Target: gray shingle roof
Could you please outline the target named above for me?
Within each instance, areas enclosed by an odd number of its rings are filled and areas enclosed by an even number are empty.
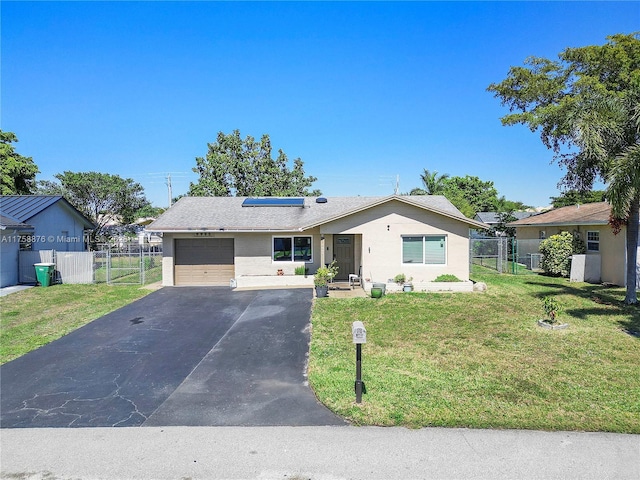
[[[304,207],[241,207],[246,197],[183,197],[173,206],[146,228],[147,231],[191,231],[195,230],[258,231],[299,231],[309,229],[351,214],[394,200],[400,201],[462,221],[475,228],[485,228],[484,224],[467,218],[443,196],[390,196],[388,197],[327,197],[327,203],[316,203],[316,197],[304,197]]]

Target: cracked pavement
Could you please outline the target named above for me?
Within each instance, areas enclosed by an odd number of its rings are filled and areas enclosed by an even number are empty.
[[[306,382],[306,366],[309,338],[309,321],[312,291],[308,289],[250,291],[231,291],[227,288],[185,287],[161,289],[125,307],[96,320],[60,339],[0,367],[0,428],[38,427],[108,427],[152,425],[345,425],[344,421],[319,404]]]

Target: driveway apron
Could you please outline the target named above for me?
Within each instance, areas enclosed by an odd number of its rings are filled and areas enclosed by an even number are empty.
[[[100,318],[62,338],[0,367],[0,424],[1,428],[22,427],[81,427],[155,425],[336,425],[345,423],[319,403],[306,384],[305,372],[308,348],[311,290],[231,291],[227,288],[184,287],[161,289],[125,307]]]

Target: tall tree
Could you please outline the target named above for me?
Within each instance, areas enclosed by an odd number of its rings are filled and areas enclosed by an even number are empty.
[[[441,195],[444,191],[446,181],[450,176],[447,174],[438,175],[437,171],[432,172],[427,169],[424,169],[422,174],[420,175],[426,194],[431,195]]]
[[[612,223],[627,222],[627,238],[626,303],[637,303],[636,286],[636,255],[638,243],[638,212],[640,208],[640,192],[636,180],[640,177],[638,156],[640,137],[640,33],[611,35],[604,45],[568,48],[559,54],[558,60],[533,57],[526,60],[524,67],[511,67],[506,79],[487,88],[512,112],[502,118],[503,125],[525,124],[533,131],[539,131],[543,143],[554,152],[554,160],[567,170],[560,184],[565,188],[586,191],[591,189],[596,179],[603,179],[608,186],[606,195],[612,206]]]
[[[435,171],[424,170],[420,176],[424,188],[415,188],[410,191],[409,195],[443,195],[467,217],[472,218],[479,212],[491,211],[496,210],[499,204],[498,193],[491,181],[482,181],[477,177],[468,175],[464,177],[455,176],[451,177],[447,174],[440,175]],[[513,202],[515,206],[521,202]],[[506,202],[503,197],[502,202]]]
[[[505,196],[502,196],[497,199],[497,207],[495,211],[505,213],[512,213],[516,211],[524,211],[533,207],[522,203],[524,202],[507,200]]]
[[[290,169],[287,155],[280,149],[276,159],[272,159],[272,149],[269,135],[263,135],[259,142],[249,135],[243,140],[238,129],[230,134],[218,133],[216,142],[209,144],[206,157],[196,157],[196,166],[192,170],[200,176],[198,183],[191,183],[189,195],[196,196],[283,196],[320,195],[319,191],[308,190],[317,179],[312,176],[305,176],[303,161],[299,158],[294,159],[292,169]]]
[[[95,172],[76,172],[66,171],[61,174],[56,174],[55,178],[60,182],[59,187],[65,198],[97,226],[95,232],[99,231],[111,220],[118,216],[123,224],[133,223],[137,211],[149,204],[144,195],[144,188],[138,183],[129,178],[125,179],[117,175]],[[51,182],[46,187],[54,189],[55,183]]]
[[[477,177],[467,175],[464,177],[453,176],[445,180],[443,194],[467,216],[472,217],[479,212],[496,211],[498,204],[498,193],[492,181],[483,181]],[[465,213],[464,208],[469,208],[469,214]],[[460,206],[455,202],[460,202]]]
[[[26,157],[17,153],[12,143],[17,143],[19,138],[13,133],[0,130],[0,195],[27,195],[32,194],[35,189],[35,176],[39,172],[38,168],[31,157]]]

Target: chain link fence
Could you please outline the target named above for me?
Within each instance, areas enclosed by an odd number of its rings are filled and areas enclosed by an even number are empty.
[[[130,245],[101,245],[102,249],[94,253],[95,283],[103,282],[110,285],[117,284],[123,285],[128,284],[148,284],[162,281],[162,250],[156,246],[151,248],[135,244]]]
[[[470,273],[499,273],[526,274],[537,273],[541,271],[540,266],[542,255],[539,251],[540,240],[517,240],[511,237],[478,237],[470,239]]]

